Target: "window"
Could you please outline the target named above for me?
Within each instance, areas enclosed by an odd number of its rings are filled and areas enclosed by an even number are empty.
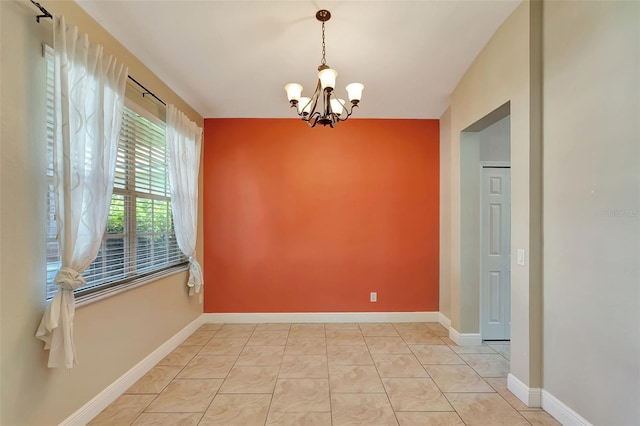
[[[100,250],[96,258],[83,274],[87,284],[76,290],[76,295],[84,295],[144,278],[186,263],[187,259],[178,247],[173,227],[164,123],[133,104],[126,103],[119,142],[114,187],[107,223]],[[47,299],[52,298],[58,287],[52,280],[60,266],[60,255],[57,240],[57,229],[55,215],[54,173],[53,164],[53,50],[47,47],[47,118],[48,158],[47,181],[48,188],[47,231]]]

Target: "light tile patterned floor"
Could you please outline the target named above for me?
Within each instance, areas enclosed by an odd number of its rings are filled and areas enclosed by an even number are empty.
[[[528,408],[507,390],[506,379],[509,369],[509,345],[497,342],[477,347],[458,347],[447,337],[448,331],[437,323],[387,323],[375,324],[205,324],[92,421],[91,425],[243,425],[339,426],[344,425],[510,425],[560,425],[543,410]]]

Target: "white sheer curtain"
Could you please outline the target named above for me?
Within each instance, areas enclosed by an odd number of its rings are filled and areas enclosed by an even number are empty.
[[[76,362],[76,353],[73,341],[73,321],[75,309],[73,291],[85,284],[82,273],[95,258],[99,250],[107,220],[113,187],[117,147],[123,112],[125,87],[128,69],[110,56],[103,54],[102,46],[90,43],[87,35],[78,33],[77,27],[65,25],[64,17],[54,17],[54,99],[55,107],[54,130],[54,158],[56,206],[56,215],[61,256],[61,267],[53,280],[59,285],[59,289],[45,312],[36,335],[50,352],[48,366],[72,368]]]
[[[172,207],[175,233],[178,245],[184,254],[189,257],[190,265],[190,276],[187,284],[189,288],[189,296],[199,292],[203,282],[203,278],[201,268],[195,257],[197,233],[198,181],[201,148],[202,130],[185,115],[174,106],[169,103],[166,114],[166,133],[167,149],[169,160],[169,171]]]

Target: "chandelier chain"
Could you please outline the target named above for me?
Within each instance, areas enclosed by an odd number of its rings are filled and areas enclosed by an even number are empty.
[[[322,65],[326,65],[325,52],[326,54],[325,47],[325,24],[326,23],[322,22],[322,58],[321,63]]]

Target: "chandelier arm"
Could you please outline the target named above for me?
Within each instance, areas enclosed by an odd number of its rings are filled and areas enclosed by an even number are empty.
[[[344,107],[344,111],[347,113],[345,117],[343,118],[339,117],[339,121],[346,121],[353,113],[353,109],[354,107],[358,107],[358,105],[352,105],[350,109],[348,111],[346,106]]]
[[[304,115],[302,111],[299,112],[298,109],[298,105],[292,103],[290,107],[291,108],[295,108],[296,110],[297,115],[303,119],[304,121]]]
[[[343,109],[341,114],[337,114],[337,121],[345,121],[348,117],[350,115],[345,103],[340,100],[336,95],[335,98],[337,101],[342,107],[342,109]],[[345,115],[346,112],[346,114],[345,118],[341,118]]]
[[[317,112],[317,103],[316,101],[312,101],[312,107],[308,115],[310,117],[316,114],[320,114],[318,110]]]
[[[302,117],[303,117],[307,116],[313,113],[313,110],[311,110],[307,113],[304,112],[306,108],[310,105],[312,105],[313,108],[313,100],[311,97],[307,103],[306,103],[302,109],[301,113],[298,114]]]
[[[315,118],[311,124],[311,120],[309,123],[311,128],[315,127],[318,123],[321,116],[319,112],[318,111],[315,115]]]
[[[334,97],[335,100],[342,105],[343,109],[342,113],[340,114],[333,113],[336,119],[336,123],[341,121],[345,121],[352,115],[353,111],[353,106],[357,106],[352,104],[351,105],[351,109],[348,108],[346,102],[341,102],[341,100],[336,96],[335,91],[335,90],[331,93],[333,93]]]
[[[313,94],[310,99],[310,103],[312,104],[312,107],[309,113],[310,116],[317,112],[318,100],[321,90],[321,85],[319,79],[315,90]]]
[[[327,96],[326,97],[327,111],[326,115],[331,118],[331,127],[333,127],[333,124],[339,116],[338,114],[333,111],[333,107],[331,104],[331,98],[333,94],[333,99],[337,100],[339,103],[339,100],[335,92],[337,92],[334,90],[330,92],[329,92]]]

